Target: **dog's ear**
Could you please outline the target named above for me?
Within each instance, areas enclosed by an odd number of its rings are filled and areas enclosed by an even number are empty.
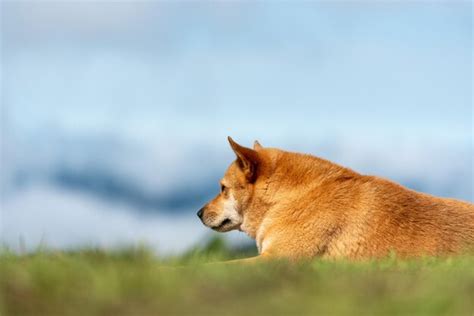
[[[257,170],[260,160],[258,154],[255,150],[242,146],[238,144],[230,137],[227,138],[231,146],[237,157],[237,161],[238,165],[245,175],[248,181],[252,183],[255,181],[257,174]]]
[[[255,140],[254,143],[253,149],[257,151],[263,149],[263,146],[257,141],[259,140]]]

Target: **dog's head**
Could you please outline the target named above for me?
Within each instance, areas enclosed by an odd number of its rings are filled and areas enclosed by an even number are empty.
[[[203,223],[207,226],[219,232],[225,232],[236,229],[240,229],[245,217],[256,188],[255,184],[262,171],[263,158],[259,152],[263,147],[256,141],[254,145],[254,149],[244,147],[238,144],[228,137],[229,143],[237,158],[229,167],[220,182],[220,193],[212,200],[199,210],[197,214]]]

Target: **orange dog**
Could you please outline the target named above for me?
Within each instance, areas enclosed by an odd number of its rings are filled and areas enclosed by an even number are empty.
[[[224,232],[236,229],[243,231],[256,240],[260,256],[281,257],[292,259],[317,257],[358,259],[385,256],[392,250],[400,257],[428,255],[454,254],[474,246],[474,205],[453,199],[441,198],[410,190],[393,182],[373,176],[366,176],[314,156],[288,152],[273,148],[264,148],[256,141],[253,149],[241,146],[228,137],[230,144],[238,159],[231,164],[221,182],[221,192],[197,213],[205,225],[217,231]]]

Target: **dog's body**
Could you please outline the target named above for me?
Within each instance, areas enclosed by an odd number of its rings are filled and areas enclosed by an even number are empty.
[[[391,250],[401,257],[427,255],[453,254],[474,247],[474,205],[466,202],[436,197],[410,190],[390,181],[371,176],[365,176],[325,160],[308,155],[287,152],[271,148],[264,148],[257,143],[253,149],[243,147],[228,139],[238,158],[228,169],[222,181],[222,192],[199,212],[204,223],[218,231],[240,229],[256,240],[260,255],[266,256],[284,257],[292,259],[317,257],[358,259],[386,256]]]

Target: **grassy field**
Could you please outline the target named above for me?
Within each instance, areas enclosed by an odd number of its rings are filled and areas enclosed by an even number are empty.
[[[220,240],[213,240],[203,249],[195,249],[178,258],[160,259],[144,248],[107,251],[88,249],[67,252],[39,251],[35,253],[21,256],[5,250],[0,254],[0,288],[1,292],[0,315],[469,315],[474,316],[474,256],[441,259],[427,258],[411,261],[398,260],[394,257],[378,261],[353,263],[345,262],[312,261],[295,265],[284,262],[269,262],[252,265],[214,265],[205,263],[248,254],[231,252]]]

